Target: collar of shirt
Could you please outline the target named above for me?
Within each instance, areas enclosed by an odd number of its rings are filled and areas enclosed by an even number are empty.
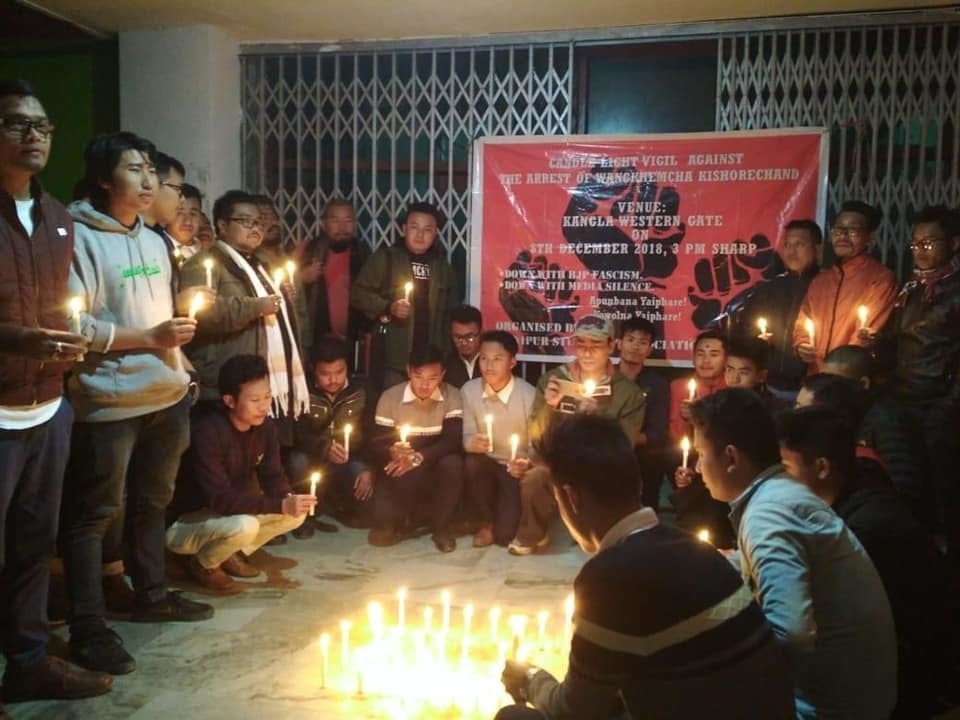
[[[729,516],[735,528],[739,526],[740,520],[750,499],[762,483],[771,478],[777,475],[785,472],[784,466],[778,463],[770,466],[763,471],[733,500],[729,503],[730,509]]]
[[[609,529],[600,542],[599,551],[602,551],[619,543],[632,534],[650,529],[657,526],[659,522],[655,512],[652,508],[645,507],[626,516],[616,523]]]
[[[419,399],[415,394],[409,381],[405,386],[402,401],[405,404],[414,402]],[[434,390],[429,399],[436,402],[444,402],[444,397],[439,387]]]
[[[472,359],[466,359],[460,356],[460,358],[466,368],[467,372],[468,379],[471,379],[473,375],[474,369],[478,360],[479,354],[480,353],[476,353]]]
[[[506,385],[500,391],[496,392],[486,383],[484,383],[483,399],[490,399],[496,396],[504,405],[508,404],[511,395],[515,385],[514,379],[512,376]]]

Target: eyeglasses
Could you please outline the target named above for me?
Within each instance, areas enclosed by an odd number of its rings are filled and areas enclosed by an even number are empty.
[[[14,138],[19,138],[24,141],[29,135],[31,131],[35,131],[41,140],[48,140],[56,128],[46,119],[38,120],[34,120],[24,117],[8,117],[0,119],[0,125],[7,136]]]
[[[831,231],[834,236],[847,236],[851,238],[856,238],[861,237],[866,234],[867,230],[866,226],[834,226]]]
[[[183,198],[183,185],[164,181],[160,183],[160,184],[174,190],[178,196],[178,197]]]
[[[239,224],[247,230],[258,229],[262,229],[262,222],[258,219],[243,217],[229,217],[227,221],[235,222]]]
[[[479,333],[468,333],[470,334],[457,335],[453,335],[452,338],[455,343],[462,344],[466,344],[474,341],[479,337]]]
[[[946,242],[946,238],[925,238],[915,241],[910,244],[910,248],[914,251],[930,252],[934,249],[937,243]]]

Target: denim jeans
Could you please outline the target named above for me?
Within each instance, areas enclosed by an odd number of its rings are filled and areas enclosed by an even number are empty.
[[[75,423],[69,470],[64,490],[64,514],[61,545],[71,609],[68,618],[73,632],[103,625],[105,610],[100,578],[104,535],[126,506],[128,570],[139,602],[156,602],[166,596],[164,557],[165,511],[172,497],[180,460],[190,441],[189,424],[190,397],[185,396],[180,402],[166,409],[138,417],[118,421]]]
[[[48,638],[47,600],[49,584],[49,560],[55,548],[65,466],[67,462],[73,411],[64,398],[57,412],[47,423],[23,430],[0,430],[0,648],[10,664],[26,668],[42,662],[45,656]]]

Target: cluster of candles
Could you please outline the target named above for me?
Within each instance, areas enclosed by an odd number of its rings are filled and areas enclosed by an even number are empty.
[[[869,309],[866,305],[860,305],[857,309],[857,316],[859,321],[860,329],[868,329]],[[809,345],[815,345],[815,327],[812,319],[808,318],[804,322],[804,329],[808,337]],[[763,338],[768,334],[768,322],[766,318],[762,317],[757,319],[757,324],[759,331],[759,336]]]

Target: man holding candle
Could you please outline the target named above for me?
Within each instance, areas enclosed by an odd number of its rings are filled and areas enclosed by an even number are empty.
[[[194,422],[191,434],[191,445],[184,457],[171,510],[174,521],[166,531],[166,548],[175,554],[189,556],[188,571],[193,579],[207,589],[219,593],[231,593],[242,590],[230,577],[256,577],[260,571],[248,561],[249,556],[270,540],[300,526],[317,500],[312,494],[294,494],[283,472],[277,430],[270,417],[271,393],[268,368],[264,359],[256,355],[237,355],[225,362],[218,375],[222,402],[220,410],[203,415]]]
[[[352,526],[367,524],[370,504],[374,492],[373,473],[364,460],[364,426],[366,391],[362,379],[348,376],[349,350],[345,340],[331,333],[314,345],[310,410],[298,419],[295,429],[295,445],[286,465],[295,484],[302,484],[311,471],[320,470],[324,478],[318,498],[320,509]],[[336,531],[336,526],[309,519],[293,533],[295,537],[304,538],[313,535],[313,529]]]
[[[465,452],[467,514],[479,523],[473,539],[473,547],[485,547],[495,543],[505,547],[515,537],[520,515],[520,482],[531,465],[528,430],[536,392],[533,386],[513,374],[519,348],[516,339],[505,331],[488,331],[479,338],[478,363],[482,376],[465,383],[461,389],[463,405],[463,444]],[[491,419],[493,442],[489,441],[484,420],[488,415]]]
[[[68,276],[74,241],[74,224],[64,207],[44,191],[36,177],[48,162],[54,128],[33,89],[24,81],[0,81],[0,379],[0,624],[4,628],[0,648],[6,660],[1,698],[6,702],[52,698],[80,698],[107,693],[113,682],[109,675],[85,672],[47,654],[49,627],[46,613],[49,584],[49,559],[55,545],[73,413],[63,394],[63,379],[69,364],[83,355],[88,341],[75,329],[68,331]],[[0,701],[0,717],[9,718]]]
[[[515,706],[501,710],[496,720],[607,720],[618,717],[685,718],[763,718],[768,720],[794,718],[789,674],[762,612],[728,561],[711,547],[680,530],[660,523],[654,511],[641,505],[636,479],[640,471],[630,440],[615,419],[588,415],[575,415],[550,427],[540,449],[552,479],[551,488],[566,526],[583,550],[592,555],[574,582],[575,604],[568,672],[562,683],[538,667],[508,660],[502,676],[505,689],[520,703],[530,702],[536,710]]]
[[[811,282],[793,327],[793,346],[801,361],[807,364],[809,373],[818,372],[824,357],[835,347],[849,344],[864,345],[868,342],[862,334],[858,308],[862,305],[868,307],[866,328],[880,329],[885,324],[893,308],[897,292],[896,280],[892,272],[868,254],[883,216],[879,210],[861,201],[848,201],[842,205],[832,228],[832,243],[836,264],[818,274]],[[812,326],[812,339],[809,331]]]
[[[707,396],[725,387],[725,372],[727,348],[727,337],[718,330],[707,330],[698,335],[694,344],[694,373],[692,377],[678,378],[670,383],[670,437],[675,443],[679,443],[682,437],[692,435],[689,408],[693,401]]]

